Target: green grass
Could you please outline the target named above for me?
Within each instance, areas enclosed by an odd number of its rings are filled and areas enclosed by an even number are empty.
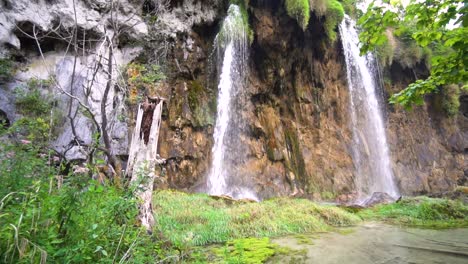
[[[153,206],[155,211],[155,218],[157,222],[155,228],[173,243],[177,245],[204,245],[212,243],[220,243],[240,238],[255,237],[271,237],[304,232],[325,231],[330,230],[334,227],[354,225],[360,221],[359,217],[336,207],[318,205],[310,201],[302,199],[278,198],[256,203],[229,202],[213,199],[205,194],[189,194],[173,191],[160,191],[155,193]]]
[[[389,223],[415,227],[438,229],[462,227],[468,227],[468,206],[460,201],[441,199],[437,199],[425,197],[416,197],[414,198],[406,198],[397,203],[377,206],[373,208],[363,210],[357,213],[360,216],[365,220],[375,220],[384,221]]]

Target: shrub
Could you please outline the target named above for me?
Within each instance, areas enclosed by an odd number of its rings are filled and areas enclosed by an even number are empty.
[[[296,19],[296,20],[304,31],[307,27],[309,22],[310,16],[310,7],[309,0],[286,0],[285,3],[285,7],[288,15],[292,18]]]
[[[339,1],[335,0],[329,0],[328,2],[326,15],[326,19],[324,24],[325,32],[329,38],[332,42],[336,40],[336,34],[335,30],[338,24],[343,20],[344,16],[344,11],[343,7]]]
[[[86,175],[70,175],[64,178],[62,188],[57,187],[57,168],[48,165],[47,155],[33,144],[21,145],[0,145],[1,152],[0,167],[0,218],[0,259],[6,263],[112,263],[123,260],[135,263],[153,263],[166,253],[176,254],[169,249],[164,251],[162,244],[150,236],[145,235],[146,231],[140,227],[137,221],[138,210],[136,201],[131,190],[124,191],[112,186],[104,186],[92,180]]]
[[[128,99],[131,104],[135,104],[139,99],[140,93],[143,92],[149,95],[153,95],[158,92],[158,83],[166,79],[166,77],[159,65],[151,64],[153,65],[147,65],[136,63],[130,63],[127,67],[126,73],[127,75],[127,82],[129,89],[129,99]]]
[[[44,80],[35,78],[31,78],[27,83],[25,87],[19,87],[15,89],[16,97],[16,101],[15,103],[19,113],[25,116],[36,117],[42,117],[49,114],[53,107],[54,102],[52,97],[48,93],[48,89],[52,86],[53,79],[46,79]]]

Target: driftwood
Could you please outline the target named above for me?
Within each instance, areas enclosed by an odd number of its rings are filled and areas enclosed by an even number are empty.
[[[145,102],[139,105],[138,110],[136,125],[132,138],[129,154],[128,164],[126,174],[131,177],[131,183],[135,188],[135,195],[140,198],[139,212],[139,216],[142,226],[145,226],[150,233],[154,222],[152,207],[152,198],[153,186],[155,178],[155,167],[164,161],[157,157],[158,140],[161,121],[162,108],[164,100],[160,99],[146,98]]]

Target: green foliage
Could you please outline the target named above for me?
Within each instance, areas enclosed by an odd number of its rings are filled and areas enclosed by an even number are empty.
[[[38,144],[43,145],[48,141],[49,134],[52,128],[59,124],[62,118],[61,112],[54,108],[55,101],[52,96],[48,93],[48,90],[52,84],[53,79],[39,80],[41,79],[32,78],[27,83],[26,87],[16,88],[16,100],[15,104],[18,112],[23,116],[17,120],[8,131],[9,134],[19,137],[23,137]]]
[[[393,62],[395,54],[395,49],[396,47],[389,41],[388,41],[384,43],[383,44],[376,47],[374,52],[376,55],[381,66],[386,67],[386,66],[390,66]]]
[[[113,263],[120,261],[139,263],[151,263],[165,257],[164,253],[177,254],[145,234],[144,228],[139,227],[137,220],[138,209],[132,188],[126,192],[113,186],[104,186],[90,179],[88,175],[58,176],[58,168],[49,165],[48,154],[33,141],[16,144],[0,144],[0,215],[0,259],[6,263]]]
[[[39,117],[22,117],[14,122],[12,126],[6,132],[19,138],[23,138],[42,146],[47,143],[48,139],[48,134],[50,131],[50,122],[43,118]]]
[[[459,98],[461,93],[460,89],[458,85],[447,85],[443,87],[442,87],[441,91],[442,97],[442,106],[446,114],[450,117],[456,116],[456,115],[459,111],[460,103]]]
[[[26,88],[17,88],[15,92],[16,92],[16,106],[19,112],[23,115],[33,117],[43,117],[49,114],[52,108],[53,102],[52,98],[46,95],[47,89],[50,85],[51,80],[41,80],[33,78],[28,81]]]
[[[229,202],[214,199],[204,194],[188,194],[171,191],[160,191],[155,193],[153,205],[156,212],[155,217],[157,224],[155,232],[160,232],[170,239],[174,245],[204,245],[212,243],[220,243],[239,238],[254,237],[268,237],[302,232],[323,231],[328,230],[334,226],[346,226],[355,224],[359,221],[356,216],[335,207],[318,205],[308,200],[298,199],[278,198],[257,203]]]
[[[435,228],[439,229],[443,228],[466,227],[468,226],[468,206],[460,201],[447,200],[443,199],[436,199],[424,197],[418,197],[414,198],[406,198],[397,203],[383,205],[379,205],[373,208],[367,209],[357,213],[366,220],[377,220],[386,221],[391,223],[426,228]]]
[[[309,0],[286,0],[285,3],[285,7],[288,15],[292,18],[296,19],[296,20],[304,31],[307,27],[309,22],[310,16],[310,9]]]
[[[370,5],[367,11],[359,20],[359,24],[362,28],[360,39],[362,44],[361,53],[370,51],[386,42],[387,38],[384,33],[387,28],[393,28],[396,35],[399,36],[411,29],[411,39],[421,48],[434,47],[440,50],[445,50],[445,54],[435,54],[431,59],[430,75],[426,80],[420,79],[411,84],[407,88],[392,96],[389,102],[397,103],[409,108],[414,104],[423,104],[423,95],[435,91],[440,85],[466,83],[468,79],[466,71],[467,58],[466,53],[468,45],[468,28],[468,7],[460,0],[448,0],[420,1],[412,0],[405,8],[401,5],[393,6],[387,2],[374,3]],[[415,46],[410,46],[407,55],[416,50]],[[448,26],[451,21],[456,21],[454,26]]]
[[[10,59],[4,58],[2,59],[0,59],[0,81],[8,81],[13,75],[13,63]]]
[[[326,19],[324,25],[325,31],[327,35],[332,42],[336,40],[336,34],[335,30],[339,23],[343,20],[344,16],[344,10],[342,4],[336,0],[328,0],[327,10],[326,15]]]
[[[136,63],[129,63],[126,70],[128,89],[128,103],[135,104],[142,99],[141,98],[142,94],[151,96],[158,95],[159,89],[158,84],[162,81],[166,79],[166,77],[159,65],[153,64],[147,65]]]
[[[128,81],[129,85],[136,86],[141,86],[152,85],[160,81],[164,80],[166,78],[159,65],[154,64],[150,65],[145,65],[136,63],[132,63],[127,66],[128,70]]]

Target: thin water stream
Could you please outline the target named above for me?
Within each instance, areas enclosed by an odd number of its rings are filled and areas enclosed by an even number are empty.
[[[346,62],[348,86],[350,93],[350,104],[353,138],[352,151],[353,161],[355,166],[356,184],[359,197],[357,202],[362,202],[375,192],[382,192],[387,193],[396,199],[399,194],[398,189],[394,181],[382,112],[377,95],[379,88],[378,83],[375,77],[375,65],[373,56],[370,54],[360,56],[358,33],[355,22],[350,18],[347,15],[339,27]]]
[[[219,68],[220,74],[218,86],[217,114],[214,132],[214,144],[212,150],[212,161],[210,170],[207,179],[207,193],[214,195],[227,195],[236,199],[247,198],[257,200],[255,193],[248,188],[248,183],[242,182],[238,175],[238,167],[242,162],[242,157],[243,151],[240,136],[246,127],[241,112],[245,98],[244,93],[244,89],[246,73],[248,43],[247,32],[239,6],[232,4],[229,8],[227,17],[226,17],[218,34],[215,39],[215,49],[218,60],[222,59],[222,64]]]

